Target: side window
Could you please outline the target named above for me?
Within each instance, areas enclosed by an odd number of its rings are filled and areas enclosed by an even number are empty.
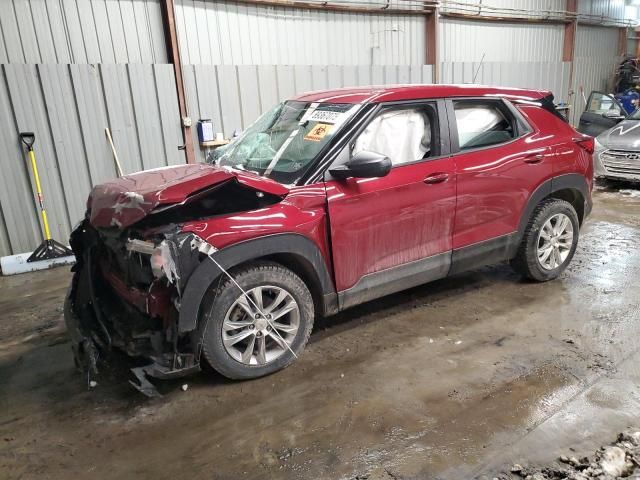
[[[616,113],[620,114],[620,109],[618,105],[612,96],[599,92],[592,92],[589,97],[587,106],[586,111],[591,113],[602,114],[611,111],[612,113]]]
[[[384,154],[391,159],[393,166],[396,166],[440,155],[440,146],[437,113],[434,107],[427,105],[418,107],[388,109],[377,115],[358,136],[353,144],[352,155],[362,151],[370,151]]]
[[[517,137],[514,119],[500,103],[488,101],[462,100],[453,102],[458,135],[459,149],[464,150],[488,146],[507,142]]]

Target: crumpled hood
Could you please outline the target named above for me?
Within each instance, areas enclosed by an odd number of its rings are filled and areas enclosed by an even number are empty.
[[[620,150],[640,151],[640,120],[624,120],[612,128],[604,132],[597,137],[597,140],[605,147],[609,149]]]
[[[228,168],[222,168],[204,164],[189,164],[161,168],[144,171],[112,180],[94,187],[89,196],[87,207],[91,210],[90,221],[94,227],[115,227],[122,228],[132,225],[148,215],[157,207],[183,203],[193,194],[202,190],[234,179],[240,183],[255,190],[283,197],[290,191],[287,187],[277,182],[248,172],[246,173]]]

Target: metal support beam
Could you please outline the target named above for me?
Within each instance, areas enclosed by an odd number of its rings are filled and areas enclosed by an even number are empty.
[[[562,61],[567,62],[573,62],[576,29],[577,21],[575,20],[565,24],[564,29],[564,37],[563,46]],[[566,10],[575,13],[576,11],[577,4],[576,0],[567,0],[566,5]]]
[[[426,44],[426,56],[425,63],[429,65],[433,65],[433,82],[438,84],[440,75],[439,54],[438,36],[439,24],[439,12],[436,7],[426,18],[426,30],[425,34]]]
[[[575,18],[570,23],[566,23],[564,29],[564,35],[562,57],[562,62],[569,62],[569,76],[567,97],[571,104],[572,95],[574,95],[573,89],[575,45],[577,26],[577,21]],[[566,11],[572,13],[577,12],[577,0],[566,0]]]
[[[537,18],[518,16],[481,15],[451,12],[441,12],[441,16],[445,18],[450,18],[481,22],[515,23],[536,24],[561,24],[570,22],[570,20],[559,18]]]
[[[185,119],[189,117],[186,102],[186,96],[179,47],[177,37],[174,4],[174,0],[164,0],[161,2],[164,31],[169,62],[173,64],[180,117],[184,143],[184,147],[187,163],[195,163],[195,157],[190,127],[185,125]]]
[[[388,3],[386,6],[377,8],[369,7],[350,6],[343,4],[333,4],[329,2],[290,0],[236,0],[236,2],[248,5],[257,6],[277,7],[309,10],[313,10],[348,13],[357,13],[381,15],[409,15],[420,16],[432,10],[437,5],[438,1],[423,1],[425,9],[417,9],[389,8]],[[358,2],[366,4],[368,2]]]

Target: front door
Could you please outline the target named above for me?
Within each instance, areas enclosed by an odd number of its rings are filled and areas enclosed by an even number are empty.
[[[577,130],[582,133],[595,137],[604,131],[614,126],[622,120],[625,114],[623,108],[612,95],[594,91],[589,96],[585,110],[580,117],[579,124]]]
[[[326,182],[335,280],[342,308],[438,278],[445,276],[449,270],[452,235],[456,198],[456,179],[453,163],[449,155],[448,131],[444,114],[444,103],[427,103],[384,107],[347,147],[337,159],[337,163],[348,160],[356,151],[365,150],[385,154],[392,160],[393,167],[387,176],[380,178],[350,178],[343,180],[328,178]]]

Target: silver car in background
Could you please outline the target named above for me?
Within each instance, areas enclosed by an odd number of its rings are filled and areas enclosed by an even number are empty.
[[[640,181],[640,108],[627,116],[623,106],[611,95],[600,92],[591,92],[585,111],[581,116],[578,131],[596,137],[594,156],[594,173],[596,177],[619,180]]]
[[[605,131],[596,137],[594,157],[594,172],[597,177],[603,177],[612,179],[640,181],[640,109],[636,111],[614,127]]]

